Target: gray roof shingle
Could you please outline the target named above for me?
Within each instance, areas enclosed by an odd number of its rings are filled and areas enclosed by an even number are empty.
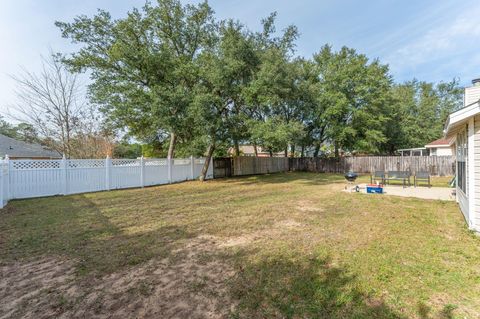
[[[37,158],[35,157],[48,158],[61,158],[60,153],[45,148],[39,144],[28,143],[11,138],[4,135],[0,134],[0,156],[4,158],[6,154],[10,157]]]

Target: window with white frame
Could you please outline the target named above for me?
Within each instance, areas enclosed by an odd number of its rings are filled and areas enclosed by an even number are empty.
[[[457,163],[457,184],[459,188],[463,191],[463,193],[467,194],[466,185],[467,187],[467,172],[468,150],[468,139],[467,135],[468,129],[468,125],[465,130],[460,133],[458,133],[456,141]]]

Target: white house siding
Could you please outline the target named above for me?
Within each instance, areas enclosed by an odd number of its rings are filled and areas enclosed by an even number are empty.
[[[469,225],[470,228],[470,226],[469,219],[470,221],[469,215],[468,198],[463,192],[460,188],[457,187],[457,199],[460,209],[463,214],[465,218],[465,219]]]
[[[470,226],[480,232],[480,116],[474,116],[474,149],[473,153],[474,159],[473,158],[474,166],[474,177],[473,179],[475,184],[474,189],[473,207],[472,218],[473,225]]]
[[[465,87],[464,105],[467,106],[480,100],[480,86],[474,86],[466,88]]]
[[[452,150],[449,146],[447,147],[438,147],[436,150],[436,156],[451,156],[452,154]]]

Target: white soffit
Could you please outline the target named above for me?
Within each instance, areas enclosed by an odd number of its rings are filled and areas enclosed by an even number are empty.
[[[446,138],[452,137],[456,132],[459,127],[467,122],[470,117],[480,114],[480,104],[477,100],[477,102],[471,104],[457,111],[450,114],[447,121],[444,132]]]

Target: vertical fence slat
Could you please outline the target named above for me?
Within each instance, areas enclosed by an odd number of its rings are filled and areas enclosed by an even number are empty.
[[[453,163],[455,162],[455,156],[414,156],[410,157],[392,156],[370,156],[366,157],[346,157],[338,159],[322,158],[290,158],[289,161],[290,170],[295,171],[301,170],[305,171],[331,173],[343,173],[350,170],[360,173],[370,173],[376,170],[391,171],[407,170],[413,173],[416,171],[428,171],[433,175],[450,176],[454,175]]]
[[[111,175],[112,177],[111,170],[112,162],[109,156],[107,156],[107,157],[105,160],[105,188],[106,190],[110,190],[111,188]]]
[[[63,195],[67,195],[68,193],[68,178],[67,165],[67,161],[65,155],[63,155],[60,167],[61,167],[62,185],[62,193]]]
[[[200,175],[204,160],[191,157],[186,159],[176,159],[177,165],[172,160],[162,159],[150,159],[124,160],[107,158],[103,160],[94,159],[78,160],[69,160],[65,159],[59,160],[9,160],[6,155],[5,161],[0,161],[0,208],[7,203],[9,199],[18,198],[28,198],[91,192],[107,190],[158,185],[194,179]],[[213,167],[210,166],[206,178],[213,178]]]
[[[140,182],[142,189],[145,185],[145,165],[144,158],[145,157],[141,156],[140,161]]]

